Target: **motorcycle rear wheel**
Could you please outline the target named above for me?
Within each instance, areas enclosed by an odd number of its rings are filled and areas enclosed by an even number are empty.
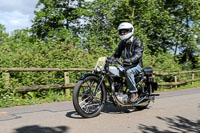
[[[96,116],[99,115],[105,104],[106,98],[106,92],[104,84],[101,84],[99,87],[99,78],[95,76],[89,76],[84,79],[85,80],[80,80],[76,85],[74,88],[73,97],[73,103],[74,107],[78,114],[85,118],[91,118]],[[97,88],[98,86],[98,90]]]

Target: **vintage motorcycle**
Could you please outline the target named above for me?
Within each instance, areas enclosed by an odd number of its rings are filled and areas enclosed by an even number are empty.
[[[150,101],[154,101],[155,97],[160,94],[153,94],[154,90],[157,90],[157,84],[152,76],[153,72],[153,69],[149,67],[144,68],[141,73],[137,74],[135,77],[135,81],[137,85],[139,97],[137,101],[133,103],[130,102],[130,95],[127,87],[126,86],[126,81],[124,76],[123,63],[119,60],[115,60],[113,64],[109,62],[107,57],[100,57],[98,60],[92,73],[86,73],[80,76],[78,82],[74,88],[73,95],[73,103],[74,107],[78,114],[85,118],[90,118],[99,115],[104,106],[107,101],[111,101],[115,106],[126,107],[128,106],[137,108],[139,110],[145,109],[149,105]]]

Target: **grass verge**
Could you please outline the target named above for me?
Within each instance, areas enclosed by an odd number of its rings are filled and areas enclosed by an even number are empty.
[[[44,103],[48,103],[64,101],[68,101],[72,99],[72,97],[66,95],[64,90],[54,91],[56,90],[50,90],[40,91],[39,89],[39,91],[23,93],[21,93],[7,92],[3,94],[0,94],[0,107],[7,107],[23,105],[31,105]]]
[[[157,92],[170,91],[181,90],[186,89],[198,87],[200,87],[200,81],[196,81],[192,83],[188,83],[184,85],[179,86],[178,85],[176,89],[175,86],[171,86],[170,88],[166,88],[162,87],[164,88],[160,88],[155,92],[159,93]]]

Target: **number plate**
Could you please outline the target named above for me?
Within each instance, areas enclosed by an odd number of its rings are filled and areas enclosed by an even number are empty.
[[[97,62],[95,66],[95,70],[97,70],[97,68],[101,70],[101,72],[104,68],[106,59],[108,58],[106,57],[100,57]]]

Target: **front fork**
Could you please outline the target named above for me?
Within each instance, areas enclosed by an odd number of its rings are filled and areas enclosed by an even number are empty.
[[[102,77],[101,77],[97,86],[95,89],[95,95],[96,95],[101,85],[102,84],[105,77],[105,75]]]

